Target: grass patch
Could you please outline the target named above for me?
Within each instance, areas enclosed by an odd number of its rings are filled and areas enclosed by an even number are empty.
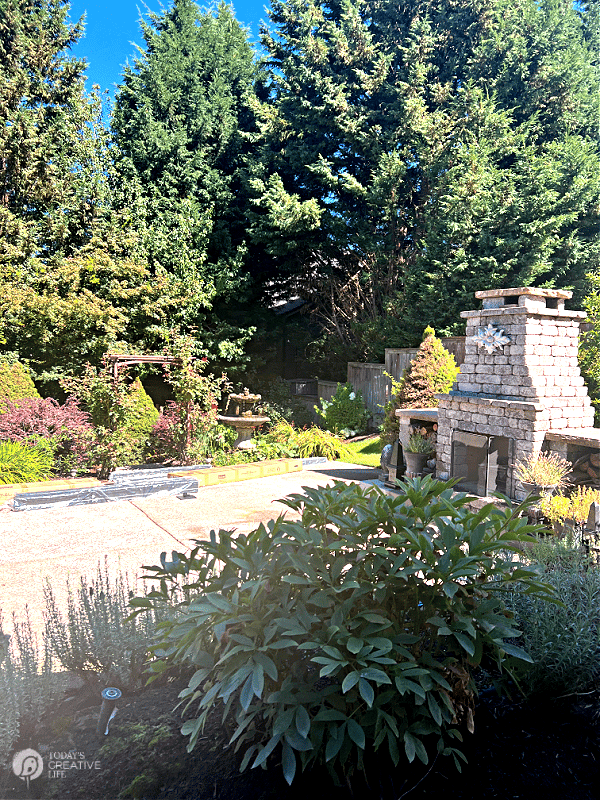
[[[346,445],[349,451],[349,455],[341,457],[340,460],[345,462],[377,468],[380,464],[381,454],[384,445],[381,441],[379,435],[376,434],[372,436],[353,441],[347,441]]]

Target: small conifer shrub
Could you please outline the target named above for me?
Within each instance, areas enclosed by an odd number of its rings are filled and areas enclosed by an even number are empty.
[[[40,396],[26,367],[18,361],[2,357],[0,360],[0,414],[4,413],[9,401],[15,402],[25,398],[39,398]]]
[[[398,430],[398,422],[394,412],[399,408],[424,408],[435,407],[439,404],[435,394],[445,393],[450,390],[459,371],[454,356],[445,349],[440,339],[436,338],[434,329],[429,326],[424,330],[423,340],[414,358],[399,382],[393,381],[393,399],[386,405],[382,434],[386,442],[390,442],[397,438]]]
[[[145,390],[140,380],[136,378],[128,389],[125,401],[128,413],[123,432],[126,437],[134,442],[145,442],[159,418],[159,414],[150,397]]]

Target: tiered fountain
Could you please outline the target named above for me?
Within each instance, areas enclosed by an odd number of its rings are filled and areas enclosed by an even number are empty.
[[[254,449],[256,445],[252,438],[254,429],[270,421],[269,417],[254,413],[254,407],[261,399],[261,394],[250,394],[248,388],[244,388],[243,392],[238,394],[229,394],[225,415],[218,415],[219,421],[236,428],[237,439],[234,445],[237,449],[247,450]],[[228,414],[231,408],[232,413]]]

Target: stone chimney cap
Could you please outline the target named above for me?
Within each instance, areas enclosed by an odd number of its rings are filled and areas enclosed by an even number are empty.
[[[517,288],[495,289],[474,292],[477,299],[483,299],[498,298],[524,295],[548,298],[570,299],[572,296],[572,291],[564,290],[530,287],[519,287]]]

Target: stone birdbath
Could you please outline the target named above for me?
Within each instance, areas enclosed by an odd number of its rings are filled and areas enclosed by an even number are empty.
[[[253,430],[270,421],[269,417],[254,413],[253,409],[257,402],[261,400],[261,394],[251,394],[245,387],[242,393],[229,393],[226,413],[217,417],[219,421],[236,428],[237,438],[234,447],[243,450],[255,449],[256,445],[252,440]]]

